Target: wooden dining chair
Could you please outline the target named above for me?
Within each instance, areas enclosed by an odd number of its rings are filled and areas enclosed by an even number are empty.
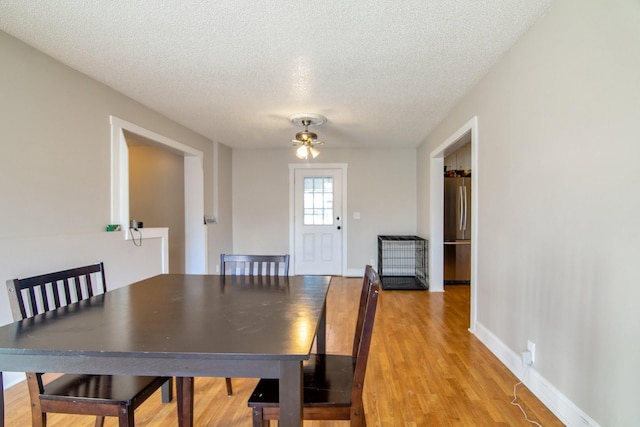
[[[221,253],[220,266],[221,275],[225,276],[229,275],[269,277],[288,276],[290,255],[249,255],[227,254]],[[228,397],[233,394],[231,379],[225,378]]]
[[[380,285],[379,277],[371,266],[366,266],[355,332],[352,355],[312,354],[309,360],[303,362],[303,420],[349,420],[352,427],[366,427],[362,395],[367,363],[371,341]],[[271,420],[279,420],[279,381],[275,379],[261,379],[249,399],[248,406],[252,408],[254,427],[268,427]]]
[[[289,255],[249,255],[221,254],[221,275],[236,275],[259,276],[287,276],[289,268]]]
[[[47,423],[47,413],[58,413],[96,415],[95,425],[99,427],[103,425],[105,416],[118,417],[119,427],[134,427],[134,410],[169,379],[165,377],[151,377],[69,374],[64,374],[49,382],[43,381],[43,373],[26,373],[32,411],[32,427],[45,427]],[[100,303],[89,298],[102,294],[107,291],[103,263],[21,279],[8,280],[7,285],[10,303],[14,320],[24,320],[62,307],[74,311],[78,305]]]

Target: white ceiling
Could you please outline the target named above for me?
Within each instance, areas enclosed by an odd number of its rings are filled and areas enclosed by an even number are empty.
[[[293,135],[301,129],[288,121],[288,115],[305,112],[326,115],[328,122],[313,129],[328,147],[417,147],[456,103],[548,8],[552,0],[412,0],[400,1],[330,0],[320,1],[298,0],[271,1],[249,0],[190,1],[72,0],[0,0],[0,29],[214,141],[234,147],[290,147]]]

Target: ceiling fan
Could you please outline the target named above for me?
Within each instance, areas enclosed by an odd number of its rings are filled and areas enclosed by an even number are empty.
[[[308,130],[308,127],[312,125],[317,126],[323,124],[326,120],[324,116],[309,114],[301,114],[297,115],[289,116],[290,121],[295,124],[304,127],[304,131],[296,133],[295,138],[291,140],[295,148],[296,146],[296,156],[301,159],[315,158],[320,154],[316,146],[325,143],[319,140],[317,134]]]

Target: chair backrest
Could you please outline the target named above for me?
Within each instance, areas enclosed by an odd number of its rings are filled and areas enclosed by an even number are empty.
[[[106,283],[103,263],[91,265],[22,279],[12,279],[7,281],[8,294],[14,320],[21,320],[77,302],[107,292]]]
[[[360,341],[362,337],[362,331],[365,311],[367,303],[370,285],[378,279],[378,275],[371,265],[367,265],[365,269],[359,302],[358,314],[356,324],[355,331],[352,354],[353,358],[357,356],[358,350],[360,345]]]
[[[247,255],[221,254],[221,275],[271,276],[288,276],[289,264],[289,255]]]
[[[380,280],[378,275],[371,266],[366,266],[361,299],[364,299],[364,304],[361,300],[358,318],[358,322],[360,322],[360,326],[356,325],[356,334],[354,340],[354,344],[356,361],[352,391],[352,402],[356,402],[361,401],[362,391],[372,336],[376,310],[377,310],[378,296],[380,288]]]

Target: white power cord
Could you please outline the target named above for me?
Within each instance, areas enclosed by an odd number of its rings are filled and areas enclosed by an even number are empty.
[[[523,415],[526,421],[539,427],[543,427],[541,424],[535,421],[529,419],[525,411],[520,404],[516,402],[518,398],[516,392],[517,386],[523,384],[523,381],[528,373],[531,365],[528,365],[523,376],[523,380],[519,382],[514,385],[513,394],[514,397],[510,404],[519,408]]]

